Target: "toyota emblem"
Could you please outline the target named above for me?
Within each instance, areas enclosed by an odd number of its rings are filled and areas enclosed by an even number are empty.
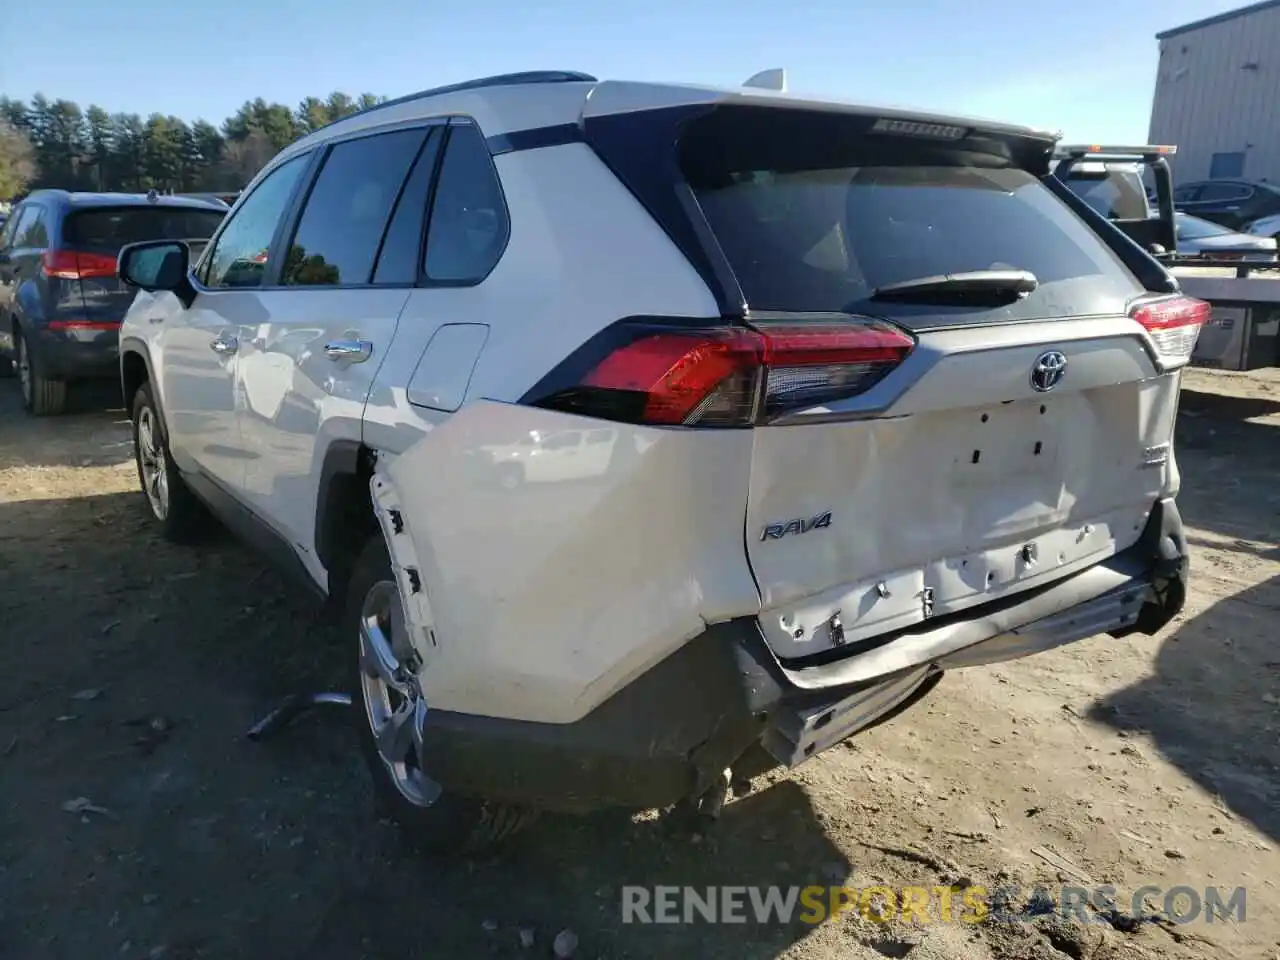
[[[1047,392],[1053,389],[1063,380],[1068,363],[1066,356],[1061,351],[1051,350],[1040,355],[1033,365],[1030,377],[1030,384],[1036,392]]]

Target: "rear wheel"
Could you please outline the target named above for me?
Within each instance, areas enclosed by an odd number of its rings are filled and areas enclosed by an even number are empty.
[[[24,409],[36,416],[57,415],[66,410],[67,386],[65,381],[48,378],[44,376],[36,359],[30,352],[21,329],[15,327],[14,334],[15,365],[18,376]]]
[[[148,383],[144,383],[137,391],[133,399],[132,414],[136,465],[141,490],[153,517],[158,521],[165,537],[175,542],[190,542],[203,532],[209,518],[204,507],[187,486],[170,454],[167,436]]]
[[[416,678],[417,658],[409,639],[398,590],[384,542],[380,536],[371,538],[357,561],[350,581],[344,634],[356,640],[355,719],[363,755],[374,782],[376,794],[413,845],[426,853],[447,854],[477,851],[507,839],[535,817],[534,810],[456,795],[433,780],[420,764],[418,755],[425,724],[429,723],[427,705]]]

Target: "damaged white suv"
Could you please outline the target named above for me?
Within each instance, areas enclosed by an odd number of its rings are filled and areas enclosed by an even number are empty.
[[[1207,314],[1157,263],[1050,175],[1055,137],[1033,129],[805,99],[777,91],[598,81],[583,74],[543,72],[491,78],[405,97],[344,119],[286,148],[249,186],[196,262],[181,242],[138,243],[120,254],[120,276],[140,291],[121,332],[122,378],[135,426],[139,477],[151,511],[168,536],[188,538],[208,510],[345,607],[360,737],[379,791],[411,834],[431,848],[477,845],[511,832],[530,811],[669,806],[717,811],[727,788],[775,764],[796,765],[923,697],[947,669],[1016,658],[1097,634],[1153,633],[1182,607],[1188,564],[1172,439],[1181,373]]]

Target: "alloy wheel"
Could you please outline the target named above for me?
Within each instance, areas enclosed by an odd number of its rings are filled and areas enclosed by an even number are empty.
[[[155,517],[163,522],[169,511],[169,488],[166,459],[161,445],[156,417],[151,407],[144,407],[138,416],[137,443],[142,486]]]
[[[378,753],[393,785],[403,798],[416,807],[429,807],[439,798],[442,788],[421,769],[419,757],[427,713],[427,705],[414,670],[417,659],[410,642],[397,585],[391,581],[379,581],[366,594],[359,623],[360,681],[362,700]]]

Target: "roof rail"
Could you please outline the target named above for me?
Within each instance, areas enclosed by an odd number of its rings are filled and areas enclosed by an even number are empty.
[[[485,88],[531,84],[584,82],[589,83],[598,82],[596,77],[577,71],[542,70],[504,74],[470,80],[433,88],[395,98],[347,115],[317,129],[322,130],[337,123],[387,108],[434,96]]]

